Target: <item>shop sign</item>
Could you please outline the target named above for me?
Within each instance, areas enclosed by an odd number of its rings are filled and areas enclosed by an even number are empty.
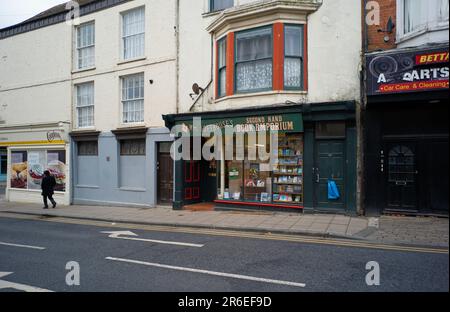
[[[201,120],[201,124],[204,131],[213,131],[215,127],[219,127],[220,129],[224,129],[227,127],[234,127],[237,133],[250,132],[263,132],[270,131],[293,132],[303,132],[303,121],[301,113],[295,114],[276,114],[240,117],[213,119],[208,119],[204,118]],[[191,132],[192,130],[193,120],[181,122],[180,124],[188,127]]]
[[[449,90],[449,53],[448,48],[442,48],[423,51],[371,55],[367,57],[367,95],[377,95],[404,93],[426,91]]]

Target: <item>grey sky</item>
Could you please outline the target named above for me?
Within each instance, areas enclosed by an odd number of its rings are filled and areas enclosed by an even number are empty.
[[[67,2],[69,0],[0,0],[0,28],[7,27],[16,24],[29,18],[47,9],[59,4]]]

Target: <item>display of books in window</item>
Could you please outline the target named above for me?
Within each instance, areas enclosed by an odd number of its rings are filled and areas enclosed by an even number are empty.
[[[303,145],[302,136],[298,134],[286,134],[279,137],[278,160],[275,162],[273,172],[273,193],[272,198],[274,203],[279,203],[301,205],[303,202]]]

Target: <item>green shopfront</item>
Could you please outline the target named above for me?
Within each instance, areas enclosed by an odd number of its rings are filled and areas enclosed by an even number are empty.
[[[214,203],[217,209],[240,209],[303,211],[325,211],[356,214],[356,148],[355,103],[351,102],[330,103],[274,106],[258,108],[172,115],[165,115],[166,126],[170,129],[177,125],[188,129],[189,133],[190,153],[188,157],[175,161],[175,173],[174,209],[183,209],[184,206],[199,203]],[[215,129],[220,129],[221,139],[212,149],[215,153],[213,159],[198,156],[200,149],[206,145],[210,146]],[[339,193],[339,198],[329,199],[329,181],[334,181]],[[203,131],[209,128],[210,137],[195,130],[200,124]],[[196,118],[201,118],[201,124],[195,122]],[[234,129],[234,133],[229,133],[227,129]],[[180,133],[176,139],[182,140]]]

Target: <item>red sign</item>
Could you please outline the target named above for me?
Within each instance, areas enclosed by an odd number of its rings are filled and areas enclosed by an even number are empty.
[[[424,65],[433,64],[444,63],[449,62],[449,52],[441,52],[437,53],[431,53],[419,55],[416,55],[416,65]]]
[[[389,93],[417,91],[435,89],[435,90],[440,89],[449,89],[449,81],[448,81],[422,82],[412,82],[408,83],[390,84],[384,84],[380,86],[379,91],[382,93]]]

